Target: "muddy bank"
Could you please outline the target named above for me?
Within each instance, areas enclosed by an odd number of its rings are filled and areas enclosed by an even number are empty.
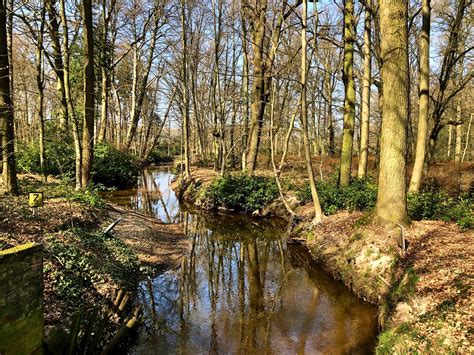
[[[335,278],[341,281],[357,295],[379,307],[379,322],[382,329],[376,350],[379,353],[438,352],[474,353],[473,338],[474,324],[472,318],[474,307],[470,301],[473,297],[474,250],[471,245],[473,230],[462,231],[454,222],[428,221],[413,221],[410,227],[403,231],[409,243],[407,253],[403,256],[399,245],[400,229],[387,229],[366,224],[367,220],[363,213],[342,211],[326,218],[321,226],[312,226],[311,221],[312,208],[310,204],[302,205],[292,196],[287,197],[302,220],[291,232],[292,239],[306,244],[314,259]],[[206,209],[206,189],[217,174],[209,169],[196,169],[192,171],[193,180],[176,180],[173,185],[181,198],[201,208]],[[288,219],[288,215],[282,203],[278,199],[253,215],[272,215]]]
[[[183,232],[179,224],[165,224],[154,218],[145,215],[138,212],[125,209],[115,205],[109,204],[107,210],[109,218],[114,220],[119,219],[121,220],[113,230],[114,236],[120,239],[131,249],[136,253],[141,264],[164,271],[170,269],[177,269],[181,264],[181,260],[185,256],[189,246],[189,240]]]

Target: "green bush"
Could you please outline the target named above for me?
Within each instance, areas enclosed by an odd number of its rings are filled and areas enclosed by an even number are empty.
[[[137,176],[139,171],[135,158],[125,152],[121,151],[110,145],[106,144],[97,144],[94,149],[94,161],[92,175],[93,183],[102,184],[106,186],[123,187],[136,185]]]
[[[414,220],[431,220],[454,221],[463,229],[470,229],[474,227],[473,203],[472,196],[467,194],[456,197],[452,197],[435,186],[429,186],[419,193],[414,194],[410,193],[407,199],[409,216]],[[363,180],[357,179],[351,182],[350,186],[346,188],[341,188],[337,186],[337,181],[336,177],[332,177],[329,181],[317,182],[317,188],[320,201],[323,212],[327,215],[333,214],[340,210],[357,210],[362,211],[369,210],[375,206],[377,195],[377,186],[369,180]],[[307,181],[302,187],[296,188],[296,196],[301,202],[305,203],[312,200],[309,184]]]
[[[73,144],[71,138],[66,135],[53,135],[48,133],[49,128],[46,133],[48,137],[45,141],[45,174],[56,176],[63,175],[74,175],[75,163],[75,153]],[[19,172],[34,173],[41,174],[39,149],[39,145],[37,141],[28,143],[26,142],[19,141],[16,157]]]
[[[417,220],[427,219],[432,220],[454,221],[463,229],[470,229],[474,227],[473,203],[472,196],[465,194],[458,197],[450,197],[447,193],[440,191],[436,188],[428,188],[419,193],[412,193],[408,194],[408,210],[412,219]]]
[[[94,148],[94,160],[92,172],[92,179],[94,183],[110,187],[122,187],[135,185],[139,169],[135,158],[127,153],[119,150],[108,144],[97,144]],[[72,140],[66,135],[53,136],[49,134],[47,135],[51,138],[45,141],[45,173],[52,176],[71,177],[75,177],[75,152]],[[37,142],[31,143],[18,142],[17,160],[18,170],[21,172],[41,174],[39,154],[39,147]]]
[[[222,206],[240,211],[253,211],[262,208],[276,198],[278,194],[278,188],[274,179],[260,176],[251,176],[241,174],[237,175],[227,175],[214,179],[206,192],[205,196],[213,208]]]
[[[375,205],[377,194],[377,188],[375,184],[368,180],[357,179],[353,181],[349,187],[345,188],[340,188],[337,184],[337,179],[334,175],[329,181],[317,181],[317,190],[323,212],[328,215],[336,213],[339,210],[345,209],[350,210],[360,210],[362,211],[371,209]],[[312,200],[309,182],[307,182],[296,191],[296,195],[299,200],[304,203]]]

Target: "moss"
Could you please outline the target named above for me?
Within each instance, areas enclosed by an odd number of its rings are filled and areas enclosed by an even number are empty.
[[[39,246],[41,244],[33,243],[27,243],[25,244],[19,245],[15,247],[10,248],[5,250],[0,250],[0,257],[8,255],[15,254],[22,251]]]
[[[381,355],[397,353],[414,353],[410,351],[410,343],[416,341],[417,337],[411,326],[407,323],[403,323],[398,327],[393,329],[387,330],[381,333],[378,338],[378,344],[375,353]],[[397,348],[394,352],[394,347],[398,344],[403,344],[404,349],[399,349]]]
[[[38,309],[27,317],[18,320],[18,321],[3,325],[0,326],[0,353],[4,353],[5,349],[8,349],[8,354],[29,354],[34,352],[42,346],[43,326],[44,323],[43,318],[43,313],[42,309]]]

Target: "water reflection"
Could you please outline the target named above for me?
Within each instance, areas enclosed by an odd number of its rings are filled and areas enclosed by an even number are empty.
[[[183,263],[180,273],[168,273],[142,283],[140,287],[140,300],[147,316],[146,330],[135,353],[285,353],[366,353],[372,348],[376,329],[376,321],[373,308],[357,299],[341,285],[333,281],[312,262],[305,249],[294,246],[287,246],[282,239],[281,227],[264,224],[255,225],[244,217],[217,217],[210,221],[184,213],[183,222],[192,241],[190,255]]]
[[[179,208],[179,202],[174,192],[169,186],[174,176],[170,171],[171,166],[164,166],[159,168],[146,169],[142,171],[138,179],[137,188],[128,190],[122,190],[105,193],[106,197],[119,205],[136,210],[148,215],[153,216],[159,219],[164,223],[177,223]]]
[[[143,172],[138,189],[117,194],[111,197],[130,207],[155,216],[168,223],[180,223],[191,241],[188,257],[184,260],[180,271],[165,273],[155,278],[141,282],[139,288],[139,301],[142,305],[146,320],[137,344],[132,350],[133,354],[206,353],[280,353],[317,354],[368,353],[373,349],[377,325],[374,307],[360,301],[341,284],[336,282],[315,265],[304,248],[285,244],[284,227],[280,221],[274,220],[258,223],[244,216],[202,216],[190,213],[179,204],[174,193],[168,187],[173,176],[164,169]]]

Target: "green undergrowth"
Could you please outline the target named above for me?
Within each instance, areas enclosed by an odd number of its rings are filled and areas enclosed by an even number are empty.
[[[78,229],[68,229],[70,230],[45,235],[44,240],[45,250],[50,258],[46,258],[44,267],[45,277],[50,279],[55,294],[72,305],[79,305],[84,299],[84,295],[95,289],[97,285],[109,283],[132,289],[136,279],[136,274],[140,268],[137,255],[123,243],[120,239],[109,236],[99,232],[85,232]]]
[[[258,176],[251,176],[243,174],[233,175],[229,174],[215,178],[205,192],[205,197],[210,208],[223,207],[239,211],[253,211],[261,209],[274,200],[278,195],[278,186],[273,178]]]
[[[74,188],[74,181],[67,176],[62,176],[53,181],[46,182],[33,178],[24,178],[20,180],[19,189],[20,194],[27,194],[30,192],[43,192],[44,200],[58,198],[76,202],[83,203],[92,207],[100,208],[105,207],[106,203],[104,199],[100,195],[100,191],[108,191],[112,190],[101,184],[91,184],[88,189],[81,191],[76,191]]]
[[[102,143],[94,145],[94,162],[91,174],[92,179],[95,184],[100,184],[110,187],[123,187],[132,186],[136,184],[139,167],[136,157],[109,144]],[[51,176],[58,177],[68,176],[71,180],[75,175],[75,153],[71,137],[66,135],[62,136],[57,135],[46,138],[45,145],[45,158],[44,173]],[[18,171],[23,173],[42,174],[40,163],[39,147],[37,142],[25,142],[19,141],[16,156]]]
[[[409,193],[407,199],[410,218],[414,220],[434,220],[451,221],[455,222],[463,229],[470,229],[474,227],[474,218],[473,199],[472,195],[464,194],[454,197],[442,191],[436,186],[428,185],[419,193]],[[317,188],[320,201],[323,212],[327,215],[333,214],[340,210],[361,211],[370,211],[375,205],[377,197],[377,185],[371,180],[354,179],[351,183],[349,187],[343,188],[339,187],[337,183],[337,175],[334,175],[326,181],[317,181]],[[309,202],[312,198],[309,183],[308,182],[299,186],[295,186],[290,183],[289,188],[294,190],[298,199],[303,203]]]
[[[333,214],[340,210],[344,209],[353,211],[356,210],[364,211],[373,208],[375,205],[377,194],[377,186],[370,180],[357,179],[352,181],[349,187],[343,188],[339,187],[337,181],[337,176],[333,175],[328,181],[317,181],[317,190],[323,212],[327,215]],[[304,203],[308,202],[312,200],[309,182],[307,182],[303,185],[294,187],[296,191],[296,195],[299,200]]]

